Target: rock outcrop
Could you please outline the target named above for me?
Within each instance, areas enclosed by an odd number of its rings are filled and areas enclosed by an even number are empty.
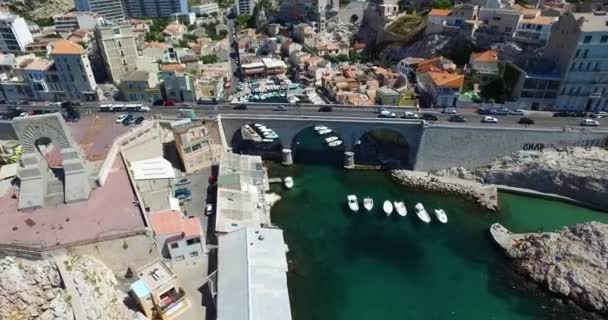
[[[541,151],[521,151],[494,161],[486,167],[469,170],[462,168],[452,168],[435,172],[435,175],[481,181],[487,184],[496,184],[535,190],[540,192],[556,194],[567,197],[603,208],[608,208],[608,151],[598,147],[588,148],[576,147]]]
[[[590,222],[565,228],[554,233],[513,234],[513,244],[507,252],[517,269],[545,287],[550,291],[568,298],[585,308],[608,316],[608,225],[597,222]]]
[[[74,2],[70,0],[2,0],[0,3],[0,10],[6,9],[30,19],[48,19],[54,15],[66,12],[74,7]]]
[[[72,304],[78,301],[82,304],[86,319],[95,320],[136,319],[135,314],[126,307],[123,302],[126,294],[116,289],[116,279],[109,268],[95,258],[88,256],[72,256],[65,268],[71,275],[78,297],[73,297],[67,292],[59,271],[52,259],[35,261],[12,257],[0,258],[0,319],[13,320],[38,319],[43,320],[73,320],[74,316]]]

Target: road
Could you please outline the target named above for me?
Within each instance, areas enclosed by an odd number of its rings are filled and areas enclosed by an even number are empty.
[[[294,107],[288,107],[286,111],[275,111],[276,105],[266,104],[249,105],[247,110],[236,110],[232,104],[201,105],[181,104],[173,107],[153,106],[149,114],[160,115],[169,118],[178,116],[180,108],[193,108],[197,117],[214,117],[220,114],[267,115],[322,116],[339,117],[376,118],[375,108],[371,107],[343,106],[338,107],[334,106],[332,112],[319,112],[319,106],[310,105]],[[475,109],[458,109],[459,113],[465,116],[468,122],[462,123],[447,122],[450,115],[440,113],[439,109],[425,109],[421,112],[433,114],[439,119],[436,123],[447,123],[458,126],[519,127],[526,127],[517,123],[522,116],[494,116],[500,121],[496,124],[485,124],[481,123],[482,116],[475,113]],[[555,128],[572,127],[579,127],[582,119],[577,117],[553,117],[551,112],[529,111],[526,116],[534,119],[535,124],[527,127]],[[20,106],[23,111],[44,110],[50,110],[51,108],[42,103],[37,104],[25,105]],[[86,103],[79,109],[95,112],[101,103]],[[608,119],[599,119],[600,128],[608,128]],[[404,114],[401,108],[387,108],[399,115]],[[6,112],[10,105],[0,105],[0,112]]]

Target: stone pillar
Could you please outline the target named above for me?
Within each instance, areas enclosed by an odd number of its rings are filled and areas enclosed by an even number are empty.
[[[355,167],[354,154],[355,156],[354,152],[350,151],[345,151],[344,154],[344,168],[348,169],[352,169]]]
[[[287,148],[283,148],[285,149],[282,149],[282,164],[288,166],[293,164],[292,154],[292,150]]]

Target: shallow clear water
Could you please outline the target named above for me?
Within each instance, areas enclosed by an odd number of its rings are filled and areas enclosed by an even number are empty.
[[[573,306],[562,303],[546,295],[527,280],[512,271],[509,262],[489,238],[488,229],[493,222],[500,222],[515,232],[554,230],[566,225],[593,220],[608,222],[608,215],[562,203],[500,193],[501,213],[490,213],[455,197],[407,190],[382,172],[349,171],[336,167],[306,164],[285,168],[271,167],[271,174],[292,175],[296,186],[287,193],[277,189],[284,198],[273,207],[272,222],[283,229],[290,252],[288,256],[293,267],[288,277],[293,317],[298,320],[309,319],[355,320],[360,319],[590,319],[590,315]],[[435,220],[427,226],[416,218],[413,207],[416,202],[422,202],[430,213],[435,208],[445,208],[450,222],[443,226]],[[346,194],[356,194],[361,202],[365,195],[375,199],[374,213],[351,213],[346,206]],[[395,213],[387,218],[380,207],[385,199],[404,201],[409,211],[407,217],[400,217]],[[305,133],[295,159],[317,153],[304,151],[303,147],[318,150],[324,146],[311,134]]]

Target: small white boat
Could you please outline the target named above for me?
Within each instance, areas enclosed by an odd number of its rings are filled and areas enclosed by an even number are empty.
[[[395,209],[400,216],[406,216],[407,214],[407,210],[405,206],[404,202],[400,201],[396,201],[392,204],[394,204]]]
[[[266,127],[264,125],[257,123],[256,124],[255,122],[254,127],[258,128],[262,127]]]
[[[374,205],[373,200],[372,198],[366,197],[363,201],[363,205],[364,207],[368,212],[372,210]]]
[[[328,143],[338,140],[339,138],[335,136],[332,136],[324,139],[326,143],[327,142]]]
[[[336,140],[334,141],[333,141],[329,143],[328,144],[329,147],[335,147],[340,146],[343,142],[340,140]]]
[[[390,200],[385,200],[383,204],[383,211],[387,214],[385,215],[390,216],[393,210],[393,206]]]
[[[434,211],[437,218],[440,222],[445,224],[446,223],[448,222],[448,218],[447,215],[443,209],[435,209]]]
[[[265,138],[261,140],[263,143],[272,143],[274,140],[275,139]]]
[[[277,139],[279,137],[276,133],[274,134],[269,134],[263,136],[266,138],[273,139]]]
[[[292,178],[292,177],[287,176],[289,177],[284,178],[284,184],[287,189],[291,189],[293,187],[294,183],[293,179]]]
[[[360,209],[359,208],[357,197],[354,195],[348,195],[347,197],[348,205],[351,211],[356,212]]]
[[[427,212],[421,203],[417,203],[415,207],[418,218],[422,221],[426,223],[430,223],[431,219]]]
[[[316,131],[318,131],[328,129],[326,126],[315,126],[313,129]]]
[[[331,133],[333,131],[330,129],[324,129],[320,130],[317,132],[319,135],[323,135]]]

